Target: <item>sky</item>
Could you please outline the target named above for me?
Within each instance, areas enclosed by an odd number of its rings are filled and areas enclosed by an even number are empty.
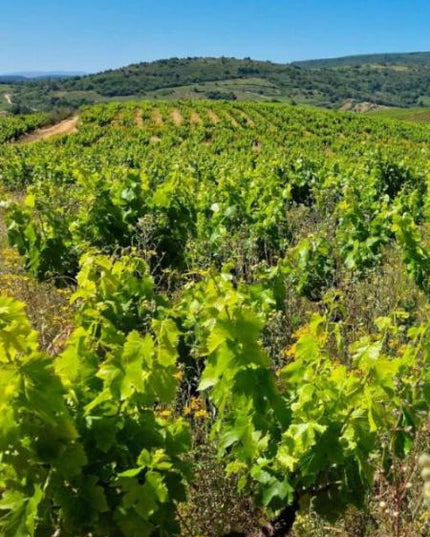
[[[75,71],[94,72],[138,62],[173,57],[204,56],[217,56],[248,57],[279,62],[377,52],[430,51],[430,0],[225,0],[28,0],[0,0],[0,73],[23,71]]]

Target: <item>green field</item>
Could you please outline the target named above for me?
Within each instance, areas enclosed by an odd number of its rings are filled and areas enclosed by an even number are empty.
[[[82,109],[76,133],[44,140],[20,138],[48,120],[42,115],[0,118],[0,530],[1,537],[147,537],[255,535],[265,527],[276,537],[419,537],[428,533],[429,518],[422,502],[424,485],[417,459],[430,449],[428,414],[430,407],[430,299],[429,194],[430,128],[426,125],[361,114],[333,112],[274,103],[152,100],[104,103]],[[237,91],[273,92],[273,87],[255,78],[204,88],[237,86]]]
[[[214,92],[218,92],[234,94],[236,99],[240,100],[257,101],[262,101],[274,99],[285,99],[276,85],[264,79],[256,78],[250,78],[248,79],[235,79],[203,83],[185,86],[180,86],[157,90],[148,93],[144,96],[150,99],[156,98],[172,100],[190,99],[203,100],[207,99],[207,95]]]
[[[408,121],[418,123],[426,123],[430,121],[430,108],[422,107],[421,108],[399,109],[393,108],[376,111],[371,114],[383,118],[388,118],[398,120]]]

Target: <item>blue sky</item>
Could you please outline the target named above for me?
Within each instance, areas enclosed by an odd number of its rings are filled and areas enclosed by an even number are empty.
[[[177,56],[219,55],[265,59],[282,62],[303,59],[338,56],[358,53],[430,50],[430,0],[325,0],[215,0],[211,1],[183,0],[2,0],[0,12],[0,73],[27,70],[80,70],[91,72],[141,61]]]

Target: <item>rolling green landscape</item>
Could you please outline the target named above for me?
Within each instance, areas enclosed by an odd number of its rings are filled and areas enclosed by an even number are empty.
[[[418,109],[361,114],[274,103],[152,99],[91,105],[53,125],[50,113],[0,117],[0,534],[4,537],[224,537],[417,537],[428,535],[430,521],[426,502],[428,473],[430,386],[430,293],[429,196],[430,126],[413,120]],[[255,76],[240,80],[240,91],[263,82]]]
[[[51,110],[55,108],[75,109],[82,105],[115,99],[158,99],[163,100],[192,99],[268,101],[277,101],[340,109],[347,101],[390,107],[410,107],[430,105],[430,53],[425,53],[357,56],[328,60],[321,60],[283,64],[245,59],[223,58],[198,58],[172,59],[130,65],[126,67],[80,77],[17,81],[13,89],[13,102],[8,108],[12,111]],[[0,93],[6,94],[10,89],[0,85]],[[11,81],[3,79],[10,85]]]
[[[430,537],[430,52],[362,54],[284,63],[211,54],[258,52],[273,59],[354,50],[350,43],[359,36],[361,50],[371,50],[371,39],[413,46],[408,20],[415,16],[414,35],[426,8],[413,6],[394,25],[396,6],[379,4],[367,13],[367,3],[319,6],[314,2],[283,6],[195,6],[167,2],[96,6],[76,0],[53,7],[48,1],[26,6],[26,18],[9,3],[0,24],[5,74],[0,74],[0,537]],[[185,53],[201,55],[125,64],[135,59]],[[125,65],[99,72],[106,65]]]

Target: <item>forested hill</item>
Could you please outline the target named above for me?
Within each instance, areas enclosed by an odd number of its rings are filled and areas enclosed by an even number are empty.
[[[45,80],[16,84],[13,101],[15,106],[36,109],[47,109],[60,106],[73,107],[115,98],[204,99],[282,101],[336,108],[341,107],[348,101],[359,103],[365,102],[386,106],[409,107],[430,104],[430,53],[409,53],[405,54],[382,54],[300,62],[291,64],[277,64],[272,62],[230,58],[176,58],[147,63],[140,63],[96,74],[62,80]]]
[[[430,67],[430,52],[414,52],[410,53],[389,53],[362,55],[356,55],[333,58],[310,60],[294,62],[293,65],[310,68],[332,68],[350,66],[362,66],[366,65],[375,66],[393,66],[426,67]]]

